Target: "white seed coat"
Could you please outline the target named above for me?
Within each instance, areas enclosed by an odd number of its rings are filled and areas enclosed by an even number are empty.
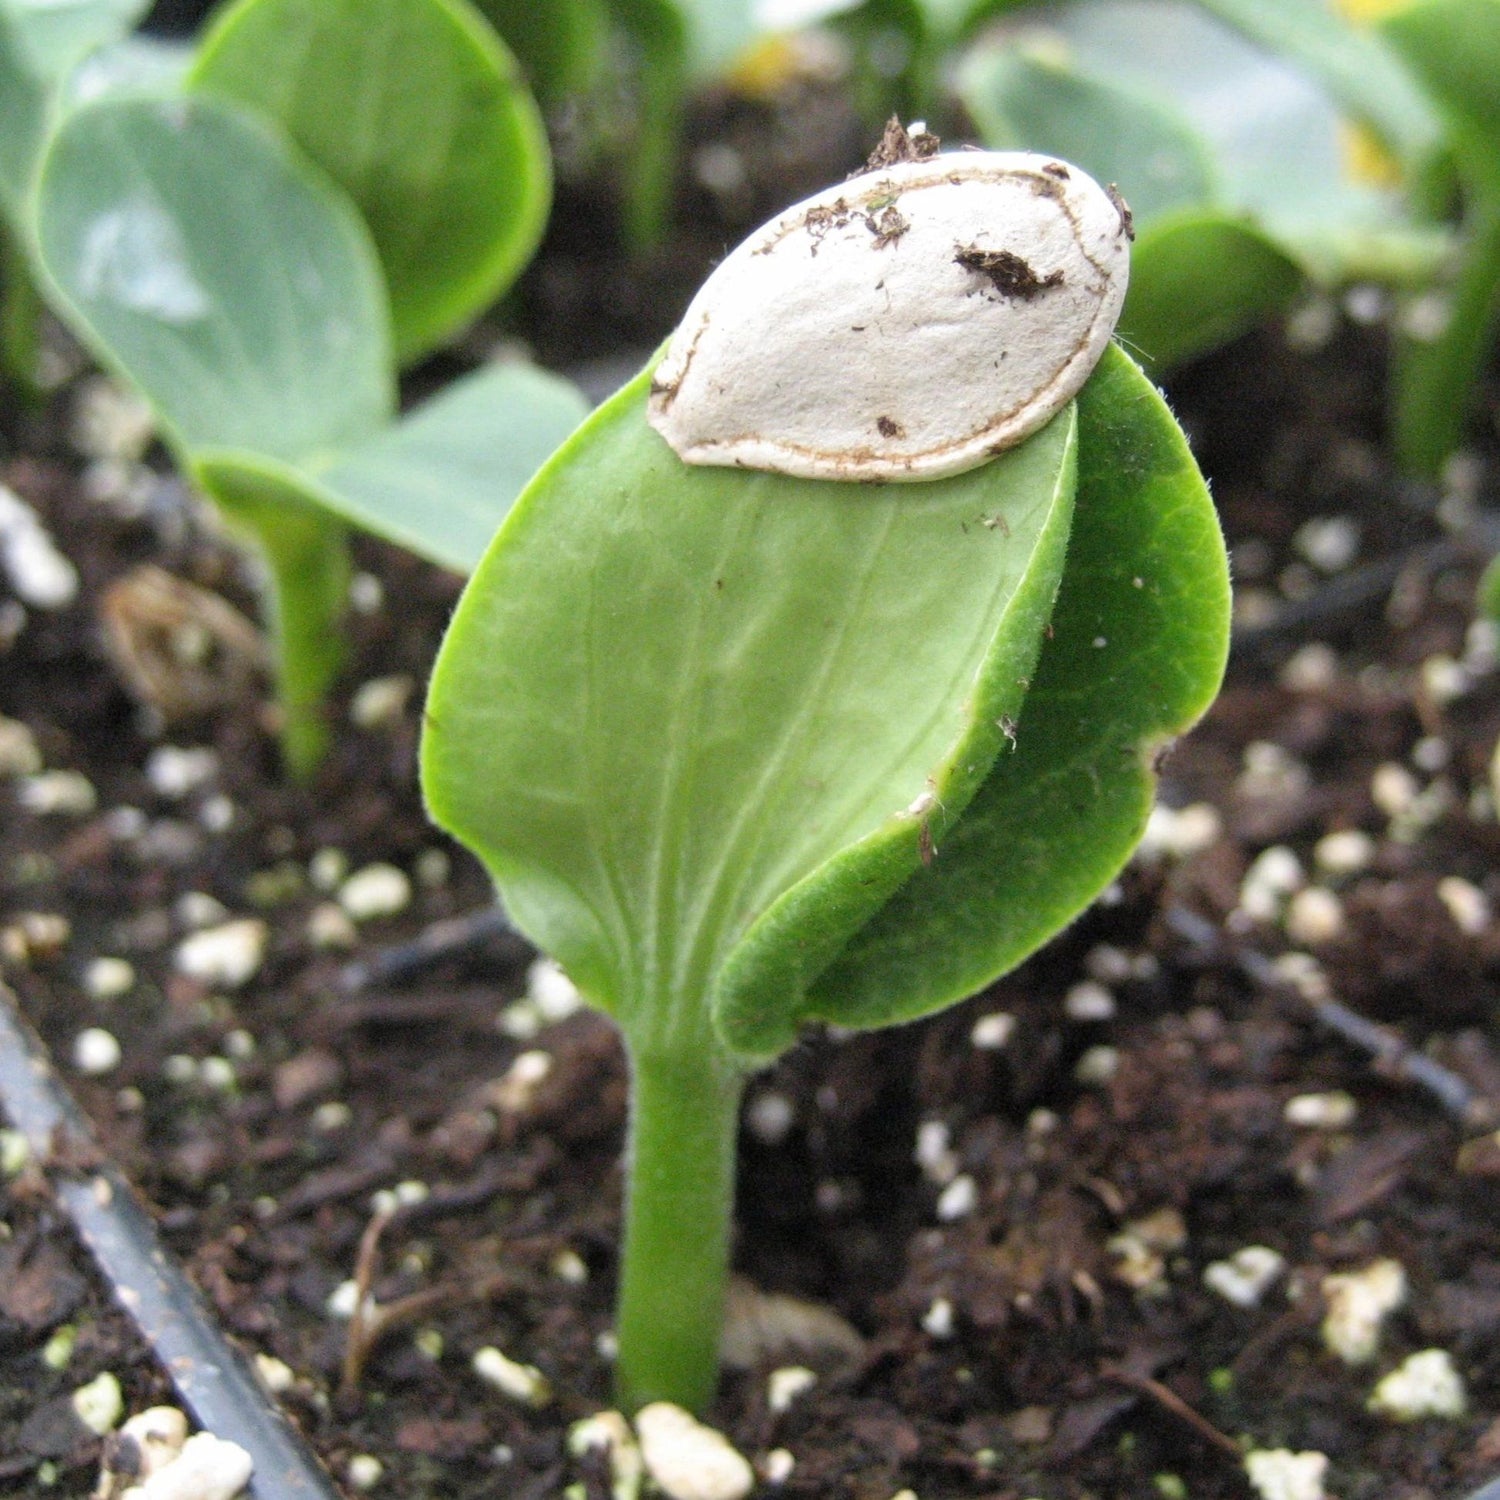
[[[1037,431],[1076,394],[1100,358],[1117,320],[1128,280],[1128,220],[1118,201],[1075,167],[1032,153],[963,152],[906,162],[864,174],[792,207],[741,244],[717,269],[694,299],[655,374],[649,421],[687,463],[747,466],[805,477],[853,480],[921,480],[962,472]]]

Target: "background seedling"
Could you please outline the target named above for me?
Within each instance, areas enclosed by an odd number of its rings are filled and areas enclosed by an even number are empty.
[[[1386,150],[1391,170],[1419,171],[1439,146],[1438,122],[1391,50],[1318,6],[1192,4],[1163,0],[1098,0],[1018,9],[1005,39],[982,42],[964,58],[958,91],[988,145],[1053,150],[1121,187],[1137,216],[1131,295],[1121,321],[1121,336],[1155,366],[1171,364],[1218,346],[1290,304],[1307,284],[1330,289],[1358,280],[1420,288],[1435,275],[1447,242],[1441,228],[1414,218],[1391,185],[1360,179],[1350,168],[1350,117]]]
[[[315,768],[328,738],[322,703],[343,656],[340,629],[347,573],[347,525],[374,530],[449,568],[468,569],[534,465],[583,414],[583,402],[567,384],[521,364],[483,368],[396,423],[395,359],[415,358],[498,296],[533,249],[547,208],[548,168],[539,119],[511,61],[480,16],[458,0],[390,0],[333,7],[319,0],[246,0],[226,13],[188,73],[186,89],[107,99],[75,109],[57,130],[37,179],[33,228],[36,257],[57,310],[99,358],[144,392],[181,464],[265,559],[287,764],[299,776]]]
[[[389,292],[397,356],[406,364],[469,322],[505,290],[536,248],[545,221],[550,190],[547,146],[539,114],[513,60],[475,9],[445,0],[240,0],[210,29],[189,75],[190,87],[245,104],[276,124],[351,197],[371,231]]]
[[[1140,835],[1153,797],[1155,757],[1213,698],[1225,658],[1228,612],[1226,560],[1212,507],[1181,435],[1155,391],[1126,356],[1111,347],[1078,397],[1030,440],[968,473],[918,484],[849,484],[683,464],[646,422],[650,368],[603,406],[548,462],[511,513],[465,592],[435,669],[423,743],[423,781],[432,816],[484,859],[513,918],[622,1029],[631,1061],[630,1185],[618,1328],[621,1399],[703,1405],[713,1390],[729,1236],[737,1105],[746,1075],[789,1046],[805,1023],[885,1027],[953,1004],[1014,965],[1078,913],[1113,878]],[[923,378],[921,363],[891,350],[891,382]]]
[[[667,203],[682,97],[690,87],[712,81],[755,94],[797,62],[796,32],[818,27],[842,49],[849,86],[872,124],[897,111],[920,113],[940,129],[954,125],[956,101],[990,147],[1048,150],[1080,163],[1102,181],[1117,181],[1136,210],[1139,230],[1133,295],[1122,326],[1128,343],[1155,366],[1171,364],[1218,346],[1291,304],[1308,285],[1329,290],[1358,280],[1418,290],[1431,282],[1449,245],[1443,227],[1396,193],[1396,179],[1418,180],[1441,145],[1441,124],[1385,35],[1353,27],[1326,5],[1289,0],[1093,0],[1023,5],[996,0],[824,0],[820,3],[753,4],[737,0],[618,0],[617,12],[641,49],[659,123],[640,122],[646,160],[632,169],[626,199],[636,243],[650,242]]]

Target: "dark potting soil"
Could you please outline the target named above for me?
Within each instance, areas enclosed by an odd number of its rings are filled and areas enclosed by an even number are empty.
[[[1175,810],[1101,903],[1019,971],[944,1016],[880,1035],[812,1036],[750,1087],[742,1145],[736,1264],[748,1283],[835,1311],[859,1337],[828,1340],[784,1304],[760,1317],[811,1339],[729,1374],[710,1417],[789,1499],[1246,1497],[1239,1447],[1324,1452],[1338,1500],[1456,1500],[1500,1472],[1500,1157],[1492,1111],[1500,1097],[1500,838],[1488,776],[1500,726],[1494,647],[1470,626],[1478,555],[1438,545],[1497,489],[1496,388],[1443,495],[1401,483],[1383,456],[1381,327],[1325,308],[1175,375],[1168,389],[1210,477],[1236,559],[1243,644],[1217,706],[1164,764],[1161,800]],[[245,564],[173,479],[87,468],[66,437],[77,384],[36,419],[11,413],[1,479],[35,508],[82,576],[75,604],[17,615],[0,601],[0,713],[29,727],[47,771],[77,771],[72,811],[37,811],[35,781],[0,779],[0,973],[228,1331],[271,1361],[284,1403],[342,1484],[357,1454],[383,1466],[374,1494],[454,1500],[607,1493],[597,1466],[567,1456],[568,1423],[607,1406],[625,1084],[610,1024],[582,1011],[525,1035],[528,949],[500,936],[400,984],[344,985],[345,964],[488,903],[483,872],[425,823],[414,786],[422,684],[459,582],[390,549],[360,540],[354,656],[338,699],[339,741],[314,787],[280,780],[258,680],[226,635],[207,675],[165,655],[167,723],[127,681],[155,641],[218,628],[199,600],[139,587],[149,564],[255,615]],[[858,161],[857,133],[841,115],[815,130],[727,106],[698,127],[698,186],[685,189],[683,231],[642,275],[602,243],[575,193],[524,288],[520,327],[552,363],[636,358],[669,328],[707,263],[753,221]],[[36,1172],[0,1186],[0,1485],[16,1493],[90,1494],[102,1445],[71,1416],[70,1392],[107,1369],[132,1412],[170,1396],[167,1381],[100,1286]],[[1325,1276],[1398,1261],[1410,1287],[1368,1364],[1346,1364],[1324,1344]],[[341,1392],[350,1322],[332,1312],[384,1190],[398,1203],[369,1262],[377,1302],[418,1299]],[[1467,1389],[1467,1414],[1399,1424],[1366,1409],[1377,1379],[1425,1349],[1446,1350]],[[1313,1019],[1325,994],[1384,1024],[1470,1097],[1469,1117]],[[238,989],[187,978],[172,955],[193,928],[247,918],[266,924],[263,961]],[[330,900],[339,875],[377,862],[410,878],[409,905],[353,927]],[[1204,1282],[1204,1269],[1251,1245],[1276,1250],[1286,1267],[1251,1306],[1237,1306]],[[486,1344],[543,1372],[552,1398],[532,1408],[478,1379],[470,1357]],[[118,1040],[119,1063],[98,1076],[78,1067],[78,1037],[93,1027]],[[767,1395],[770,1368],[807,1364],[819,1378],[782,1410]],[[147,763],[162,745],[210,751],[197,762]],[[1291,904],[1277,867],[1327,893]],[[121,618],[136,625],[134,656],[107,644]],[[1362,598],[1347,582],[1390,563]]]

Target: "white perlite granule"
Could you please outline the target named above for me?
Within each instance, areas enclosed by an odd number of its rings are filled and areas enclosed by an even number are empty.
[[[1463,1416],[1468,1408],[1464,1384],[1447,1351],[1442,1349],[1430,1349],[1412,1355],[1377,1384],[1368,1401],[1369,1410],[1398,1421],[1413,1421],[1426,1418],[1453,1419]]]
[[[670,1403],[656,1402],[644,1407],[634,1420],[647,1473],[672,1500],[744,1500],[754,1487],[756,1477],[750,1464],[719,1431],[696,1421],[688,1412]]]

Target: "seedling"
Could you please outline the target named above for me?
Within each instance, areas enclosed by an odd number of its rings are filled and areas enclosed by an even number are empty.
[[[427,710],[422,773],[431,815],[483,858],[512,917],[621,1028],[632,1067],[628,1202],[618,1321],[620,1395],[629,1407],[660,1398],[700,1408],[713,1393],[728,1256],[737,1108],[746,1076],[784,1051],[807,1023],[884,1027],[952,1005],[1013,966],[1081,911],[1116,874],[1140,835],[1153,799],[1155,758],[1213,699],[1226,655],[1229,584],[1213,506],[1179,431],[1153,387],[1094,324],[1123,283],[1123,210],[1063,162],[965,154],[874,171],[791,210],[733,254],[707,284],[669,349],[563,444],[513,508],[465,592],[437,662]],[[915,482],[914,439],[952,455],[1015,407],[1039,418],[1028,438]],[[672,431],[674,404],[715,390],[730,358],[747,388],[688,432]],[[1013,253],[1043,287],[1032,296],[995,287],[961,252]],[[858,482],[799,477],[797,453],[848,455],[865,447]],[[1049,381],[1083,343],[1103,355],[1076,397]],[[730,444],[720,455],[761,469],[686,463],[651,422],[682,446]],[[758,339],[753,356],[715,342],[720,326]],[[909,225],[900,237],[881,234],[877,198]],[[776,302],[747,309],[739,298],[769,284]]]
[[[348,525],[363,527],[461,572],[472,566],[521,484],[585,410],[572,387],[521,364],[488,368],[464,379],[401,422],[395,421],[396,364],[416,359],[490,303],[516,275],[538,240],[549,197],[548,159],[538,114],[509,56],[467,0],[239,0],[216,23],[181,85],[136,89],[73,110],[55,132],[39,169],[30,235],[52,305],[97,356],[146,394],[181,465],[265,560],[287,765],[298,776],[312,772],[328,743],[323,700],[341,661]]]
[[[958,90],[985,143],[998,148],[1020,143],[1061,153],[1105,180],[1117,180],[1137,213],[1131,292],[1120,322],[1122,340],[1159,368],[1214,348],[1290,305],[1307,285],[1335,288],[1357,280],[1418,289],[1430,285],[1448,245],[1442,228],[1414,217],[1390,184],[1361,179],[1353,164],[1351,118],[1382,151],[1390,170],[1420,171],[1439,144],[1438,121],[1396,56],[1380,37],[1349,28],[1324,7],[1297,0],[1200,0],[1200,4],[1093,0],[1022,8],[1005,39],[984,40],[963,59]]]

